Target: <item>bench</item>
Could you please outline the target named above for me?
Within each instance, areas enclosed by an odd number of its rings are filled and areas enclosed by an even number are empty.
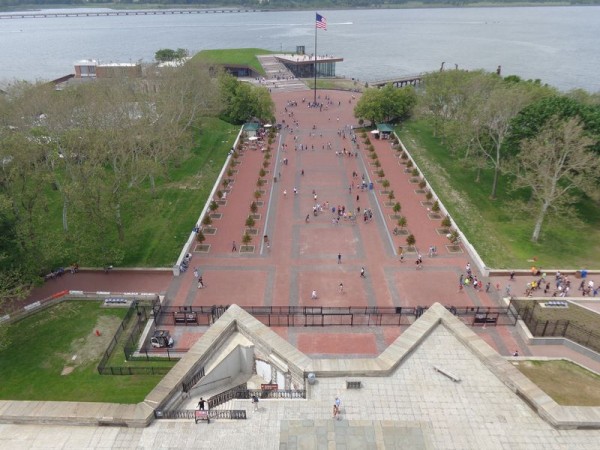
[[[434,370],[442,374],[450,379],[455,382],[459,382],[462,380],[461,379],[447,371],[440,368],[436,366],[433,366]]]
[[[346,381],[346,388],[349,389],[359,389],[362,387],[361,382],[362,381]]]
[[[208,423],[206,424],[210,423],[210,420],[209,415],[207,410],[195,410],[195,421],[196,425],[199,421],[205,421]]]

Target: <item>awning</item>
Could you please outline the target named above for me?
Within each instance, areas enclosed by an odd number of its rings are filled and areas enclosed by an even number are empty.
[[[379,131],[377,130],[373,130],[372,129],[371,134],[379,134]]]

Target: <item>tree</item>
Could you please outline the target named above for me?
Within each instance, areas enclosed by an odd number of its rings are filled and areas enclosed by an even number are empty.
[[[255,221],[252,216],[248,216],[246,220],[245,225],[250,228],[254,227],[255,223]]]
[[[222,114],[224,119],[233,123],[243,123],[255,118],[263,121],[274,122],[274,104],[267,89],[263,87],[250,85],[250,84],[241,82],[232,76],[227,74],[222,74],[219,79],[221,94],[221,99],[224,109]]]
[[[407,220],[405,216],[401,216],[398,220],[397,223],[399,227],[403,229],[407,224]]]
[[[411,246],[411,247],[415,245],[416,243],[416,239],[413,234],[409,234],[406,238],[406,241],[407,245]]]
[[[181,60],[189,56],[189,51],[185,49],[179,48],[177,50],[167,49],[161,49],[155,52],[155,60],[159,62],[165,62]]]
[[[596,188],[595,175],[600,168],[600,161],[597,154],[591,150],[592,145],[597,142],[598,136],[594,138],[587,135],[581,122],[575,118],[563,119],[554,115],[534,138],[525,140],[521,145],[522,150],[517,157],[513,169],[515,177],[514,188],[529,188],[531,192],[531,202],[537,209],[535,224],[531,239],[534,242],[538,242],[544,221],[549,212],[566,213],[568,206],[576,200],[575,191],[580,190],[586,192]]]
[[[393,207],[393,210],[395,214],[398,214],[401,210],[401,204],[398,202],[396,202]]]
[[[394,122],[408,117],[417,101],[417,97],[414,89],[410,86],[402,88],[395,88],[391,83],[381,88],[371,88],[366,90],[358,101],[354,110],[354,114],[357,119],[366,119],[371,121],[371,124],[389,122]]]

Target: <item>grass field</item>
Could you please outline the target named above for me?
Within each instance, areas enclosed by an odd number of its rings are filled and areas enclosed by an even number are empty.
[[[516,366],[519,370],[559,404],[567,406],[600,406],[600,376],[566,360],[557,360],[555,361],[520,361]]]
[[[102,301],[66,301],[8,326],[12,344],[0,353],[0,399],[137,403],[143,400],[163,376],[103,376],[98,374],[96,368],[100,358],[126,313],[126,309],[101,308]],[[100,330],[100,336],[96,335],[95,330]]]
[[[552,268],[600,268],[598,256],[600,249],[600,205],[588,200],[576,206],[581,220],[570,220],[568,215],[545,221],[540,242],[534,243],[530,240],[534,225],[534,211],[524,212],[518,208],[518,200],[524,200],[524,193],[513,193],[508,189],[506,176],[500,178],[497,200],[490,200],[490,196],[493,175],[491,170],[484,170],[480,182],[475,183],[475,170],[465,168],[465,162],[453,155],[432,135],[430,127],[423,121],[410,121],[398,127],[396,131],[453,218],[479,253],[488,267],[524,269],[531,267],[529,260],[537,256],[537,266]]]
[[[209,50],[204,50],[196,54],[192,59],[195,61],[203,61],[215,64],[230,64],[238,66],[246,66],[258,73],[264,75],[265,73],[263,68],[256,57],[256,55],[275,53],[268,50],[253,48],[247,48],[245,49],[231,49]]]

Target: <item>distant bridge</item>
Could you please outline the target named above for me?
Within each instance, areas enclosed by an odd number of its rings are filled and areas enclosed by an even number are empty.
[[[116,10],[112,11],[95,12],[91,11],[87,12],[65,12],[43,13],[39,12],[6,14],[0,14],[0,19],[17,19],[40,18],[53,18],[76,17],[100,17],[123,16],[158,15],[177,15],[200,14],[228,13],[264,12],[268,10],[256,9],[179,9],[177,10],[144,10],[120,11]]]
[[[386,85],[391,84],[396,87],[401,87],[409,85],[415,86],[421,83],[422,79],[425,74],[421,73],[422,74],[411,75],[383,80],[375,81],[368,84],[371,86],[378,87],[382,87]]]

